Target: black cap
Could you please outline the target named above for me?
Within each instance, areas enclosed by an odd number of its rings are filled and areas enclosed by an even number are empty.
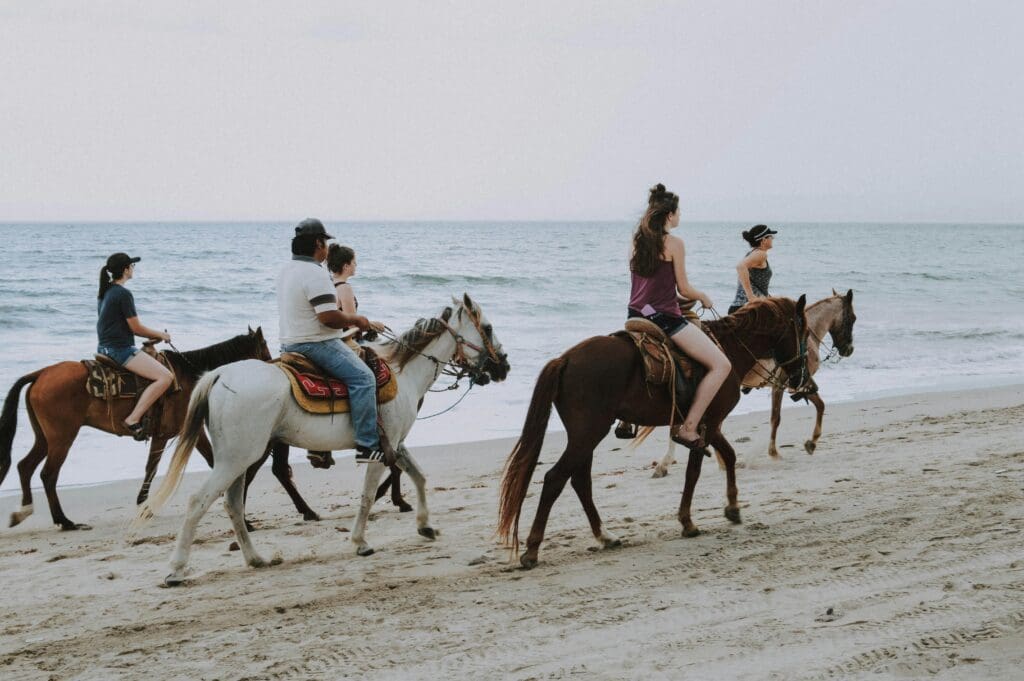
[[[109,272],[121,274],[128,265],[141,261],[141,257],[132,257],[125,253],[121,252],[113,253],[107,260],[106,268]]]
[[[320,220],[315,218],[307,218],[298,224],[295,228],[295,236],[304,235],[321,236],[327,239],[334,239],[335,237],[327,233],[324,226]]]
[[[750,230],[749,237],[751,240],[758,241],[767,237],[768,236],[777,234],[777,231],[771,229],[765,225],[758,225]]]

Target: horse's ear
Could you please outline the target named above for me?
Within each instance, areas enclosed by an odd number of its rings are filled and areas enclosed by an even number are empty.
[[[849,289],[846,295],[846,300],[848,303],[852,303],[853,297],[853,293],[852,289]]]
[[[255,331],[255,333],[256,337],[262,340],[263,339],[262,328],[261,326],[258,326]]]
[[[797,313],[802,314],[805,308],[806,304],[806,294],[802,294],[797,302]]]
[[[247,326],[248,331],[248,335],[253,335],[254,332],[250,324],[249,326]]]
[[[464,304],[468,309],[472,310],[474,309],[474,305],[468,294],[469,293],[464,293],[464,297],[463,300]]]
[[[457,306],[461,304],[457,297],[453,295],[452,294],[451,299],[453,304]]]

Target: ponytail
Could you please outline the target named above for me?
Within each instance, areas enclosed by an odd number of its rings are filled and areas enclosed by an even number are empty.
[[[99,284],[98,299],[101,301],[112,284],[109,272],[106,266],[102,266],[99,275]]]

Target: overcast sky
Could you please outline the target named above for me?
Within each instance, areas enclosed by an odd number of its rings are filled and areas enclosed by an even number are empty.
[[[311,214],[327,219],[633,219],[643,207],[648,186],[661,180],[683,197],[684,219],[962,221],[1024,222],[1024,2],[976,2],[542,2],[45,2],[0,2],[0,220],[294,220]]]

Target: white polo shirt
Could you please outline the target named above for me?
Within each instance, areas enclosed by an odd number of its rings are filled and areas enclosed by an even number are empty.
[[[282,345],[320,341],[341,337],[342,329],[333,329],[322,324],[317,317],[318,313],[338,309],[336,296],[329,273],[311,257],[293,255],[292,260],[283,266],[277,278],[277,298],[279,314],[279,338]]]

